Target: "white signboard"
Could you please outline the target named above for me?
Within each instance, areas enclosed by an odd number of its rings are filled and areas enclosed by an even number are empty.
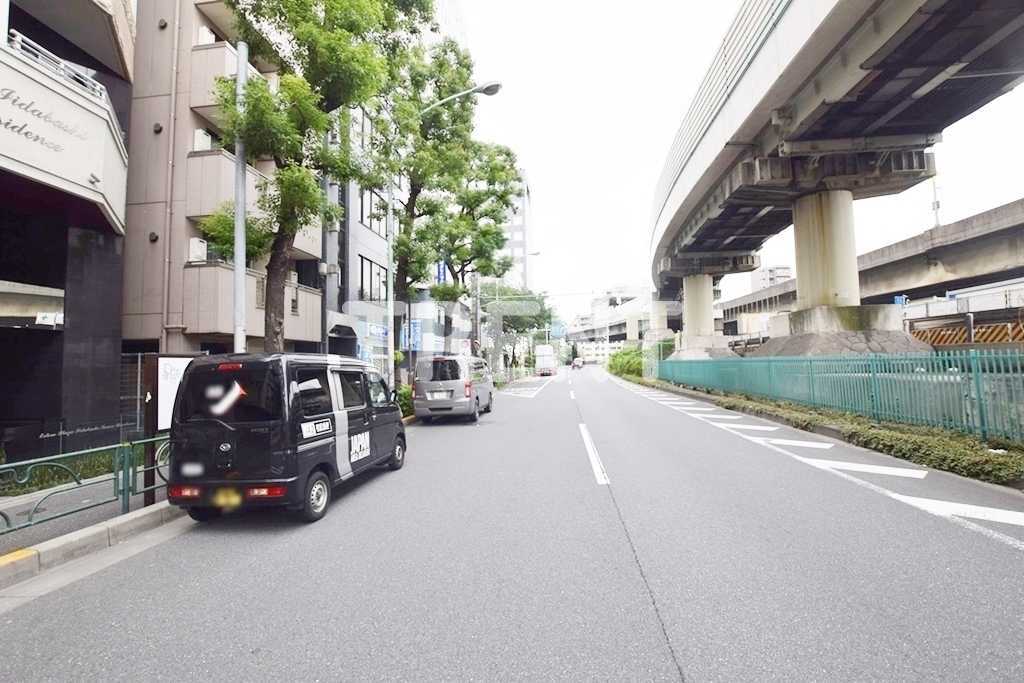
[[[159,357],[158,362],[157,401],[158,431],[164,431],[170,429],[175,397],[185,369],[191,361],[192,357]]]

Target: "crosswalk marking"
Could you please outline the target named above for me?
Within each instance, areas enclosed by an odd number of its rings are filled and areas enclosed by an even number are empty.
[[[802,458],[803,462],[822,469],[834,469],[846,471],[910,478],[923,479],[928,471],[915,469],[874,465],[859,463],[808,458]]]

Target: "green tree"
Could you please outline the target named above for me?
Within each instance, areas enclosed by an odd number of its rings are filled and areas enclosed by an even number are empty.
[[[465,97],[425,111],[437,101],[471,88],[473,83],[473,63],[468,53],[452,40],[445,40],[430,49],[417,45],[391,45],[389,78],[382,95],[368,111],[379,134],[373,139],[372,172],[374,185],[383,190],[389,178],[399,180],[405,192],[396,208],[398,228],[394,244],[395,300],[408,306],[413,285],[430,279],[432,266],[440,260],[433,245],[420,234],[421,227],[433,217],[445,211],[450,195],[458,186],[467,166],[466,147],[470,144],[475,97]],[[403,320],[396,315],[393,334],[398,338]]]
[[[284,350],[284,290],[290,265],[290,253],[297,231],[320,216],[332,221],[337,211],[326,200],[319,179],[327,176],[342,183],[360,177],[361,170],[349,144],[346,111],[369,101],[385,86],[389,73],[388,51],[402,42],[402,36],[430,17],[431,0],[229,0],[241,38],[250,44],[253,54],[278,65],[281,74],[278,91],[273,93],[264,79],[250,79],[244,97],[244,111],[239,109],[233,82],[221,81],[218,92],[219,103],[225,113],[224,140],[229,147],[238,139],[244,140],[248,157],[274,160],[276,175],[260,188],[259,208],[273,227],[267,267],[264,350]],[[324,140],[331,129],[339,131],[340,145],[327,145]]]
[[[494,284],[489,283],[481,288],[481,307],[486,313],[491,334],[496,338],[503,353],[509,357],[513,366],[517,365],[516,349],[517,343],[522,337],[542,328],[549,326],[554,316],[554,311],[549,307],[543,294],[538,294],[526,289],[513,288],[499,282]]]
[[[435,300],[453,303],[468,293],[468,284],[470,276],[500,277],[511,267],[512,259],[498,255],[507,241],[502,226],[508,223],[514,210],[515,200],[522,192],[522,178],[517,168],[515,155],[506,147],[471,141],[467,148],[469,156],[466,171],[454,193],[448,210],[434,214],[421,232],[423,239],[432,246],[451,278],[449,283],[432,287],[431,294]],[[450,312],[445,315],[445,339],[450,344],[452,320]]]

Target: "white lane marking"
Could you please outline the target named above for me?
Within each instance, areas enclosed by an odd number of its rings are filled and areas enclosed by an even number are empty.
[[[596,448],[586,425],[580,422],[579,427],[581,434],[596,481],[598,485],[608,485],[610,482]]]
[[[570,389],[569,394],[571,399],[574,400],[576,399],[576,396],[574,391]]]
[[[723,428],[731,430],[733,429],[753,431],[774,431],[778,430],[778,427],[761,425],[730,424],[729,424],[725,425],[722,425]]]
[[[533,399],[549,384],[556,378],[551,376],[538,387],[526,387],[509,385],[500,392],[504,395],[523,398]]]
[[[713,413],[711,414],[704,414],[699,417],[706,418],[724,420],[736,420],[743,419],[743,416],[736,415],[722,414]]]
[[[659,403],[666,405],[695,405],[695,402],[691,401],[686,401],[671,399],[665,399],[663,400],[658,400]]]
[[[707,407],[687,406],[680,406],[676,409],[682,412],[710,412],[716,410],[716,408]]]
[[[823,469],[831,469],[901,477],[907,478],[922,479],[927,475],[927,471],[915,469],[874,465],[841,461],[834,461],[821,459],[803,458],[803,461],[813,466]]]
[[[832,448],[834,444],[832,443],[816,441],[808,441],[787,439],[769,438],[768,441],[776,445],[800,447],[825,450]]]
[[[947,516],[964,517],[1019,526],[1024,526],[1024,512],[938,500],[896,494],[897,499],[919,508],[940,516]]]
[[[1024,553],[1024,541],[963,518],[970,516],[979,519],[1015,524],[1016,520],[1024,518],[1024,513],[994,508],[987,508],[903,495],[857,477],[835,468],[820,468],[825,471],[858,486],[946,520],[956,525],[1018,550]],[[807,464],[808,459],[771,442],[778,440],[744,434],[730,429],[736,425],[718,423],[705,419],[707,415],[693,415],[694,418],[721,429],[728,431],[741,438],[761,445],[800,462]],[[616,383],[628,390],[632,390],[626,382],[616,379]]]

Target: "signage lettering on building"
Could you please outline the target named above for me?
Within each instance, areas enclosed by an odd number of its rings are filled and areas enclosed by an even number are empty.
[[[0,105],[6,105],[23,113],[13,115],[0,113],[0,127],[10,133],[21,136],[30,141],[56,152],[65,152],[65,146],[47,137],[35,129],[29,126],[29,122],[23,119],[23,114],[33,118],[38,122],[46,124],[65,134],[69,135],[84,141],[88,139],[87,135],[79,131],[77,127],[58,118],[51,111],[47,111],[38,107],[34,99],[23,97],[15,88],[3,87],[0,91]]]

